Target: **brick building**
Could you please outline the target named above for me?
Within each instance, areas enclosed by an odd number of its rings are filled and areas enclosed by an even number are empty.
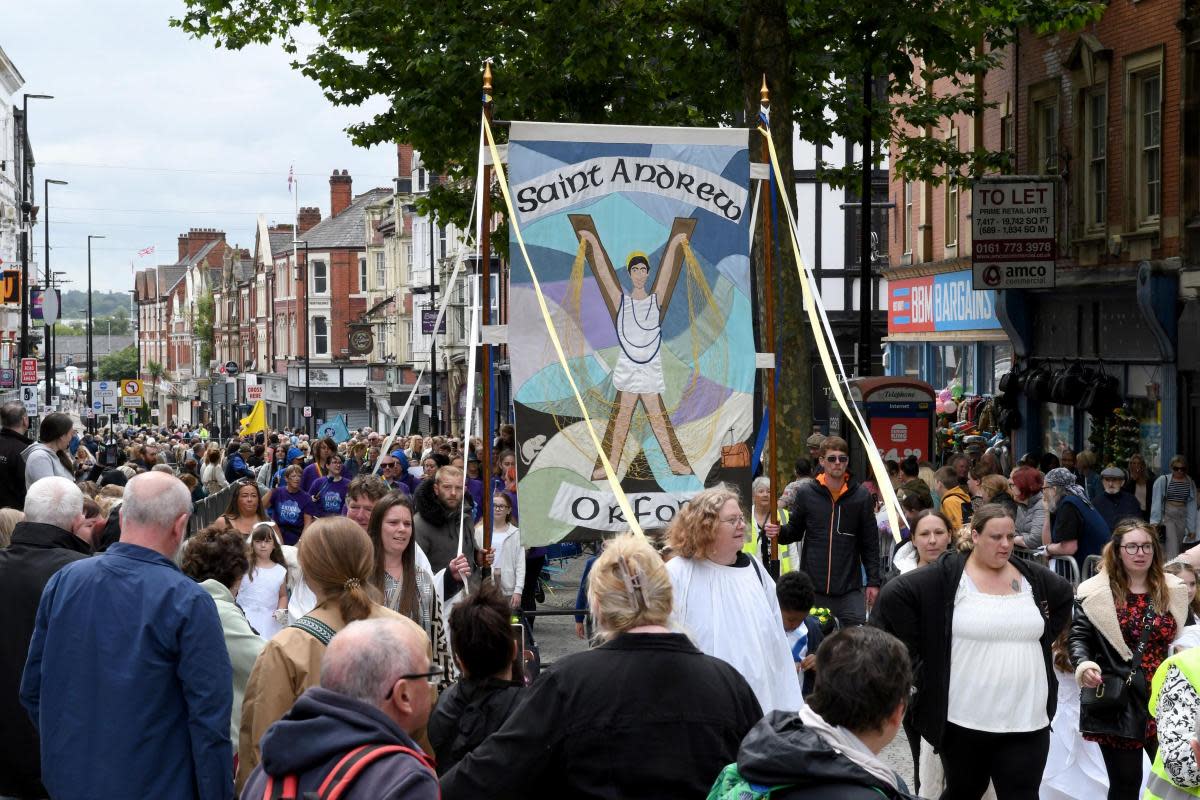
[[[1056,186],[1056,287],[1047,290],[1005,289],[978,306],[991,309],[987,328],[914,333],[918,321],[907,313],[903,294],[923,281],[970,277],[970,190],[892,183],[894,233],[889,244],[891,316],[890,373],[924,376],[938,387],[951,375],[970,381],[983,393],[1002,367],[1005,345],[997,336],[990,354],[970,342],[1003,333],[1019,362],[1060,368],[1068,359],[1100,364],[1119,379],[1128,409],[1140,420],[1141,448],[1153,470],[1161,472],[1174,452],[1200,451],[1200,397],[1196,391],[1200,358],[1178,344],[1200,339],[1200,313],[1196,306],[1200,205],[1197,141],[1200,64],[1192,16],[1180,20],[1180,6],[1160,0],[1108,5],[1102,18],[1078,32],[1042,35],[1025,30],[1005,54],[1003,67],[988,74],[984,94],[991,105],[979,123],[969,117],[951,120],[926,135],[955,138],[968,150],[981,129],[984,147],[1011,152],[1013,173],[1049,177]],[[1025,401],[1021,409],[1025,424],[1015,433],[1014,449],[1020,452],[1086,448],[1092,420],[1072,407]],[[935,339],[935,346],[915,346],[919,337]]]

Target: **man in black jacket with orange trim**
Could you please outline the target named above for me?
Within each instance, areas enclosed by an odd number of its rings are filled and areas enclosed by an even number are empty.
[[[814,602],[816,607],[828,607],[844,626],[861,625],[866,622],[866,610],[873,604],[881,585],[879,559],[879,535],[873,497],[861,484],[851,481],[847,475],[849,446],[841,437],[831,436],[824,439],[820,448],[820,462],[824,470],[816,480],[800,487],[795,493],[788,520],[782,527],[769,523],[764,527],[768,537],[777,535],[780,545],[801,542],[801,568],[812,578],[816,591]],[[861,575],[866,570],[865,592]]]

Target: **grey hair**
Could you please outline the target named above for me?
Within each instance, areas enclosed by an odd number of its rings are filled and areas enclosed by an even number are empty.
[[[761,488],[770,488],[770,478],[766,476],[759,476],[752,481],[752,492],[756,492]]]
[[[416,668],[416,654],[404,640],[402,622],[391,619],[367,619],[352,622],[335,635],[322,657],[320,683],[322,688],[377,706],[383,702],[387,693],[399,675],[413,672]]]
[[[23,403],[19,401],[14,401],[3,404],[0,408],[0,426],[7,428],[14,428],[22,424],[27,418],[27,412]]]
[[[181,515],[190,515],[192,510],[191,494],[184,483],[176,478],[165,481],[161,478],[151,478],[157,473],[143,473],[130,478],[124,489],[120,513],[121,524],[130,523],[147,527],[163,532],[169,529]]]
[[[157,463],[151,469],[151,471],[159,472],[163,472],[167,474],[174,475],[175,473],[173,468],[169,464],[161,463]]]
[[[26,521],[52,525],[67,531],[71,530],[76,518],[83,513],[83,495],[80,489],[69,479],[57,476],[48,476],[35,481],[27,491],[25,502]]]

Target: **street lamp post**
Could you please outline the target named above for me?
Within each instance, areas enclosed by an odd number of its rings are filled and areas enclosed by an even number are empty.
[[[88,361],[87,400],[88,410],[92,412],[93,394],[93,374],[95,370],[95,364],[93,342],[92,276],[91,243],[93,239],[100,239],[107,238],[103,235],[87,235],[87,267],[88,271],[87,292],[87,357]],[[89,430],[94,430],[94,416],[89,416]],[[111,338],[109,344],[109,352],[111,352]]]
[[[22,113],[20,149],[22,154],[18,184],[18,206],[20,218],[20,240],[19,244],[21,264],[21,327],[19,351],[22,358],[29,356],[29,272],[28,268],[30,211],[32,198],[26,197],[26,191],[30,161],[27,145],[29,140],[28,133],[28,113],[27,108],[29,99],[53,99],[53,96],[41,94],[24,94],[22,104]]]
[[[44,242],[44,261],[45,291],[52,291],[52,276],[50,258],[49,227],[49,200],[48,189],[49,185],[68,185],[67,181],[46,178],[44,182],[43,198],[45,206],[43,216]],[[46,403],[48,407],[53,405],[54,377],[53,351],[52,346],[53,322],[46,323],[44,319],[44,346],[46,358],[45,374],[46,390]]]

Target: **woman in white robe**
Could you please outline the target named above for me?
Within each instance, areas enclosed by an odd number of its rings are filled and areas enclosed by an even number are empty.
[[[747,524],[735,492],[722,485],[705,490],[690,500],[674,518],[667,534],[675,556],[667,565],[675,594],[672,620],[704,653],[724,660],[740,672],[752,688],[764,712],[775,710],[796,711],[804,705],[798,678],[783,625],[773,580],[755,557],[742,552]]]

